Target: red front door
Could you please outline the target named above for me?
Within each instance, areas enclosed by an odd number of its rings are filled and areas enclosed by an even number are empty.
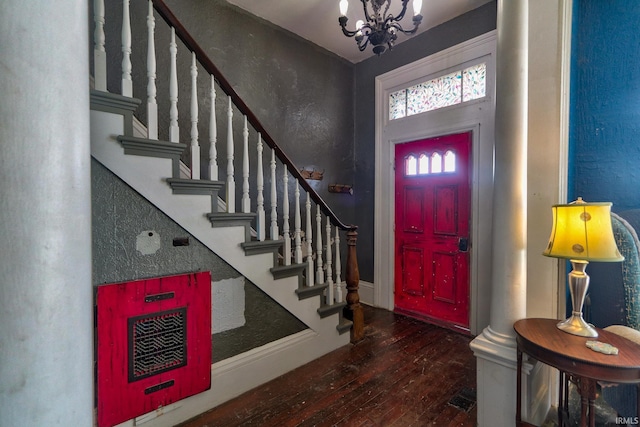
[[[406,314],[468,329],[469,323],[469,257],[470,181],[470,164],[471,132],[422,140],[396,145],[395,152],[395,310]]]

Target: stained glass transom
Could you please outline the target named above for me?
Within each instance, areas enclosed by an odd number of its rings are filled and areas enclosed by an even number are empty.
[[[484,97],[486,94],[486,63],[481,63],[468,68],[463,71],[463,97],[462,101],[464,102]]]
[[[393,92],[389,96],[389,119],[393,120],[466,102],[486,96],[486,63],[481,63],[428,81],[417,84],[405,89]]]
[[[406,90],[401,90],[390,94],[389,99],[389,103],[390,119],[396,119],[405,117],[406,113]]]
[[[456,153],[448,149],[443,156],[440,152],[428,153],[422,153],[418,156],[412,154],[405,158],[405,176],[412,176],[438,174],[456,172]]]

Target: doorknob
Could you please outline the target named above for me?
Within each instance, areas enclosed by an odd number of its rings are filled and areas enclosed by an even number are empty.
[[[467,238],[459,238],[458,245],[458,247],[459,251],[463,252],[467,252],[469,249],[469,239]]]

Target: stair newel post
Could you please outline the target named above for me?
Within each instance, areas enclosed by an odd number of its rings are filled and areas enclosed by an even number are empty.
[[[346,286],[347,292],[346,299],[347,305],[344,309],[344,313],[345,317],[353,322],[353,326],[351,332],[351,341],[356,342],[364,339],[364,316],[358,293],[359,285],[359,271],[356,251],[357,233],[356,228],[352,228],[347,233],[347,245],[348,249],[347,256],[346,279]]]
[[[326,284],[328,285],[327,289],[326,298],[326,305],[333,305],[334,301],[334,287],[332,265],[332,239],[331,232],[332,230],[330,217],[328,215],[325,220],[327,221],[325,230],[326,232]]]
[[[263,163],[263,145],[261,133],[258,133],[257,152],[257,174],[256,178],[257,192],[256,224],[257,237],[259,241],[264,241],[266,237],[265,226],[264,193],[263,195],[264,186]]]
[[[106,83],[107,79],[106,64],[105,37],[104,29],[105,19],[105,11],[104,0],[94,0],[94,21],[95,25],[94,32],[94,86],[96,90],[103,91],[107,91],[107,87]]]
[[[343,295],[341,281],[341,263],[340,240],[339,228],[337,225],[335,228],[335,268],[336,274],[335,287],[336,289],[335,294],[336,302],[343,302]]]
[[[233,105],[231,96],[228,96],[228,108],[227,115],[228,119],[227,134],[227,170],[226,193],[226,197],[227,213],[235,213],[235,190],[234,167],[233,160],[234,162],[234,151],[233,128]]]
[[[305,239],[307,256],[306,259],[307,264],[306,277],[306,286],[314,286],[314,277],[315,273],[314,269],[313,252],[312,240],[313,236],[312,221],[312,215],[311,200],[310,193],[306,191],[306,205],[305,203],[306,212],[305,216],[306,220],[306,224]]]
[[[249,134],[247,122],[247,117],[245,114],[244,118],[243,137],[243,167],[242,174],[243,178],[242,193],[242,199],[241,204],[243,213],[250,213],[251,209],[250,208],[249,185],[249,161],[248,142],[248,138]]]
[[[322,219],[321,210],[319,205],[317,205],[316,224],[316,234],[317,238],[316,245],[316,263],[317,267],[316,274],[316,284],[322,284],[325,282],[323,266],[323,252],[322,223]]]
[[[122,96],[133,97],[131,72],[132,68],[130,56],[131,56],[131,30],[130,19],[129,0],[123,0],[123,16],[121,37],[122,39],[122,52],[123,56],[122,61]]]
[[[170,64],[169,87],[170,115],[169,138],[170,142],[179,142],[178,110],[177,106],[178,100],[177,64],[177,46],[175,38],[175,28],[171,27],[171,36],[169,48],[170,52]]]
[[[284,189],[283,190],[283,227],[284,247],[283,249],[284,265],[291,265],[291,240],[290,235],[289,212],[290,207],[289,205],[288,182],[288,170],[285,165],[284,169],[283,182]]]
[[[297,180],[295,182],[295,193],[294,191],[295,199],[294,224],[294,228],[295,256],[295,263],[298,264],[302,263],[301,231],[301,222],[300,201],[300,197],[299,184]]]
[[[271,175],[271,181],[270,186],[271,190],[270,194],[271,198],[271,225],[270,232],[271,240],[279,240],[279,230],[277,220],[277,198],[276,175],[276,159],[275,150],[272,148],[271,153],[270,169]]]
[[[148,35],[147,58],[147,76],[148,80],[147,85],[147,135],[148,139],[158,140],[158,111],[156,95],[157,95],[156,84],[156,65],[155,42],[155,37],[154,33],[155,27],[155,23],[154,10],[152,0],[148,0],[148,7],[147,23]]]
[[[197,78],[198,74],[196,56],[195,52],[192,52],[192,61],[190,70],[191,72],[191,109],[190,107],[191,118],[191,179],[200,179],[200,148],[198,138],[199,138],[198,127],[198,108],[197,85]]]
[[[216,98],[215,79],[213,75],[211,75],[210,104],[210,114],[209,143],[210,141],[208,165],[209,173],[209,180],[214,181],[218,180],[217,147],[217,130],[216,115],[215,102]]]

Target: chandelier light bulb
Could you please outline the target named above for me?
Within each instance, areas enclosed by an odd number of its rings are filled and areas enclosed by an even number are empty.
[[[361,29],[364,24],[363,20],[358,20],[356,23],[356,28],[358,31],[361,30]]]
[[[346,16],[348,8],[348,0],[341,0],[339,3],[340,12],[341,16]]]
[[[422,4],[422,0],[414,0],[413,3],[414,16],[420,15]],[[346,0],[345,1],[346,3]]]

